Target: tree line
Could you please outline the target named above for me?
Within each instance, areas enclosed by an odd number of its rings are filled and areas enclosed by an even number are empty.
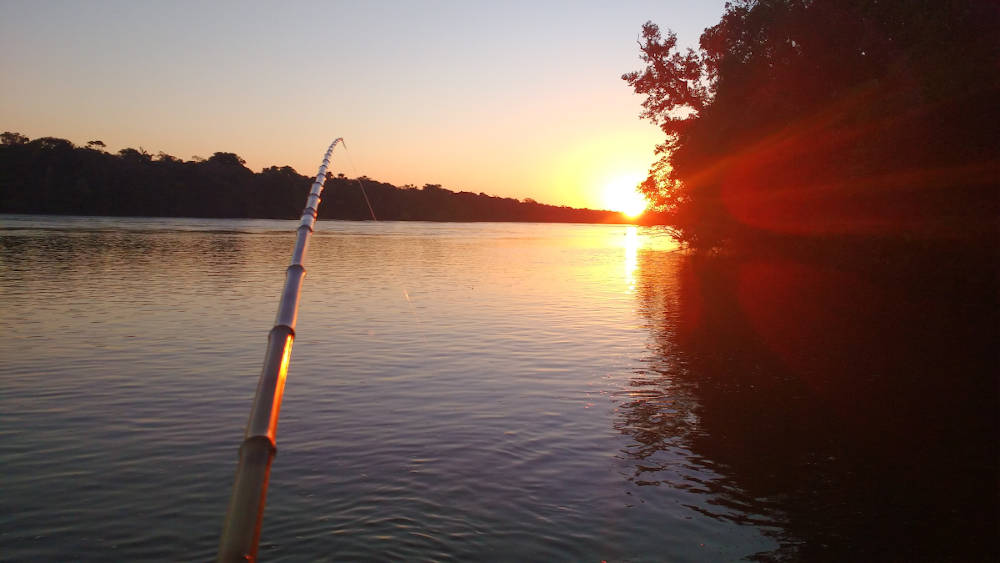
[[[738,253],[780,249],[862,248],[884,244],[910,246],[994,246],[997,239],[1000,100],[1000,11],[995,2],[972,0],[733,0],[719,22],[702,33],[699,49],[679,50],[676,35],[648,21],[642,28],[639,41],[644,68],[621,76],[644,99],[642,117],[659,125],[665,135],[656,160],[640,188],[665,218],[679,240],[694,249]]]
[[[301,175],[289,166],[272,166],[255,173],[245,166],[245,161],[234,153],[217,152],[207,159],[184,160],[162,152],[155,156],[143,149],[126,148],[114,154],[105,151],[106,145],[98,139],[80,147],[65,139],[50,137],[31,139],[19,133],[7,132],[0,135],[0,213],[130,216],[297,219],[314,178]],[[621,213],[542,204],[530,199],[520,200],[464,191],[456,192],[435,184],[401,187],[364,177],[356,178],[328,174],[320,210],[320,219],[364,220],[373,218],[365,198],[365,193],[378,220],[571,222],[576,223],[629,223]]]

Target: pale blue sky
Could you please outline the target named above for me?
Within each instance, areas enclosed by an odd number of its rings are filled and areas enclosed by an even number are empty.
[[[637,35],[646,19],[676,31],[682,44],[695,46],[702,29],[719,21],[724,1],[490,2],[429,1],[281,2],[73,2],[0,0],[0,71],[5,78],[0,93],[0,129],[36,136],[59,136],[81,144],[99,138],[113,151],[130,146],[187,158],[226,150],[242,155],[252,169],[287,164],[311,176],[331,138],[344,136],[351,158],[335,157],[335,168],[351,176],[361,174],[398,184],[440,183],[449,188],[565,204],[601,207],[603,186],[623,177],[640,175],[652,160],[652,149],[661,136],[653,125],[637,120],[641,101],[618,76],[640,68]]]

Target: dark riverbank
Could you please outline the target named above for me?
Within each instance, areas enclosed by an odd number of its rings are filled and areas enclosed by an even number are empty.
[[[125,149],[114,155],[103,151],[103,143],[92,142],[86,147],[77,147],[65,139],[46,137],[32,140],[15,133],[5,133],[0,148],[0,213],[113,216],[291,219],[299,216],[313,178],[301,175],[290,167],[270,167],[254,173],[237,154],[218,152],[208,159],[185,161],[167,154],[152,155],[142,150]],[[565,207],[493,196],[484,193],[456,192],[435,184],[399,187],[362,176],[354,179],[342,175],[329,177],[319,219],[368,220],[374,215],[381,220],[405,220],[483,222],[494,221],[594,223],[627,223],[632,222],[620,212]],[[362,186],[370,199],[371,211],[365,201]]]

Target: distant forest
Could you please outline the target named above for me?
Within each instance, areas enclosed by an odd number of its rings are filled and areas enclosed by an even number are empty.
[[[245,166],[245,161],[234,153],[217,152],[207,159],[184,160],[161,152],[155,156],[142,149],[125,148],[114,155],[105,151],[106,144],[97,139],[80,148],[64,138],[44,137],[32,140],[20,133],[6,132],[0,135],[0,213],[130,216],[291,219],[299,217],[314,177],[303,176],[289,166],[266,168],[256,174]],[[567,222],[578,223],[627,223],[632,222],[620,212],[582,209],[542,204],[530,199],[520,200],[446,189],[436,184],[399,187],[367,178],[328,175],[319,214],[321,219],[367,220],[373,218],[362,193],[362,185],[378,220]]]

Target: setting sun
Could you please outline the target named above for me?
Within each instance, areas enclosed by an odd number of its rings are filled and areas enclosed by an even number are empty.
[[[647,206],[647,201],[637,190],[637,185],[643,180],[644,175],[640,173],[633,173],[620,175],[607,183],[604,188],[603,199],[604,205],[611,210],[620,211],[630,217],[635,217],[643,213]]]

